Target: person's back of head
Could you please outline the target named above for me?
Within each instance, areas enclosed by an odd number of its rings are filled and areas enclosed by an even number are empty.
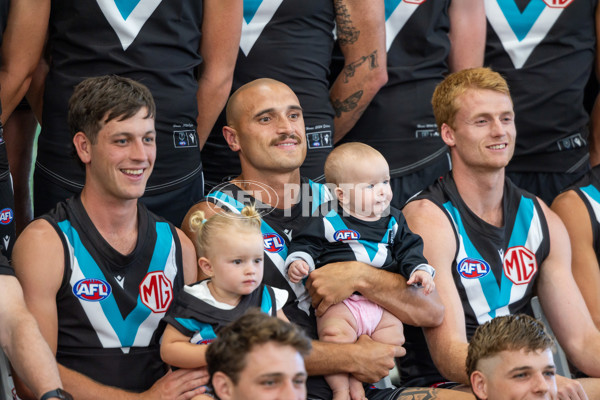
[[[443,81],[438,84],[434,91],[432,98],[432,106],[438,129],[441,133],[441,128],[444,123],[453,128],[455,117],[459,108],[458,98],[468,90],[471,89],[490,90],[510,96],[509,88],[505,79],[498,73],[486,67],[465,69],[448,75]]]
[[[469,377],[471,386],[478,399],[488,400],[521,398],[522,394],[533,393],[542,398],[552,398],[552,393],[556,394],[556,384],[554,379],[555,369],[552,356],[554,341],[545,328],[543,323],[530,316],[523,314],[496,317],[478,327],[469,344],[468,353],[466,361],[466,372]]]
[[[276,391],[280,394],[272,398],[281,398],[281,392],[286,391],[285,399],[297,399],[306,397],[305,385],[306,375],[302,359],[307,356],[311,349],[311,342],[297,327],[278,318],[269,316],[257,310],[251,310],[245,315],[219,331],[217,337],[209,346],[206,353],[209,374],[216,394],[223,400],[236,400],[260,398],[262,400],[268,400]],[[295,388],[289,389],[289,384],[288,379]],[[262,384],[262,380],[267,380],[269,385]],[[248,379],[249,375],[257,379]]]
[[[79,132],[83,132],[90,139],[91,143],[95,143],[97,134],[104,124],[114,119],[121,121],[132,117],[145,107],[147,112],[145,118],[155,118],[156,112],[156,107],[151,93],[147,87],[140,83],[131,79],[115,75],[105,75],[86,79],[77,85],[69,101],[68,122],[70,131],[73,136]]]

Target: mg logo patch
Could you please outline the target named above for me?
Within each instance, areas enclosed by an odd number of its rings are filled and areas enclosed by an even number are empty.
[[[156,271],[148,274],[146,276],[140,284],[139,289],[140,298],[143,304],[155,313],[161,313],[166,312],[173,299],[172,283],[165,275],[163,271]]]
[[[505,276],[515,284],[518,285],[529,283],[538,270],[537,261],[534,253],[530,250],[523,246],[516,246],[508,249],[505,255],[503,266]]]
[[[545,4],[549,7],[554,8],[565,8],[569,6],[574,0],[543,0]]]

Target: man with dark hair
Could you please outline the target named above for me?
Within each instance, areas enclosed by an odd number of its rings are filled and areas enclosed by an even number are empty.
[[[468,353],[466,361],[466,372],[469,377],[472,390],[479,400],[514,400],[526,398],[555,399],[557,393],[555,376],[556,368],[554,364],[552,352],[554,342],[551,336],[547,333],[543,324],[534,318],[524,314],[497,317],[478,327],[469,344]]]
[[[208,347],[206,355],[209,373],[214,390],[221,400],[302,400],[306,399],[306,383],[307,375],[304,365],[304,359],[311,350],[311,342],[300,330],[293,325],[277,318],[269,316],[257,310],[249,312],[220,331],[218,336]]]
[[[168,222],[148,211],[138,199],[142,196],[156,156],[154,117],[155,106],[147,87],[127,78],[111,76],[90,78],[77,86],[70,104],[70,119],[76,152],[86,169],[86,182],[80,195],[59,203],[53,211],[34,221],[24,230],[16,244],[13,259],[17,276],[22,283],[26,301],[56,357],[65,387],[78,399],[190,398],[204,389],[195,389],[205,382],[206,370],[180,370],[170,373],[160,359],[159,340],[162,333],[160,321],[178,290],[196,279],[196,261],[193,246],[185,236]]]
[[[36,79],[42,82],[32,94],[31,104],[41,125],[34,175],[34,216],[39,216],[51,210],[56,203],[79,193],[84,185],[85,171],[70,154],[70,137],[67,126],[68,102],[74,87],[86,78],[108,74],[124,76],[142,83],[149,88],[157,105],[155,119],[157,158],[153,174],[148,181],[144,195],[140,200],[151,210],[176,225],[180,224],[186,210],[203,197],[203,165],[200,154],[202,146],[229,95],[241,32],[243,13],[243,0],[66,0],[58,1],[44,0],[43,5],[51,8],[48,24],[31,27],[32,31],[47,38],[48,53],[38,68]]]

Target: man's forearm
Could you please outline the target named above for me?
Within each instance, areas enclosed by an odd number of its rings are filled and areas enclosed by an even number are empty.
[[[428,295],[424,294],[423,289],[412,286],[408,286],[405,279],[401,275],[394,273],[378,269],[372,269],[367,273],[363,273],[356,284],[359,292],[370,300],[378,304],[393,314],[403,322],[414,326],[431,327],[438,326],[442,321],[444,312],[444,308],[436,291],[434,291]]]
[[[7,321],[2,322],[5,327],[9,329],[12,327],[11,331],[9,335],[8,343],[3,343],[3,347],[16,373],[22,378],[25,383],[33,392],[37,398],[49,391],[63,386],[62,385],[54,356],[41,334],[33,316],[27,312],[19,313],[17,318],[11,324]]]

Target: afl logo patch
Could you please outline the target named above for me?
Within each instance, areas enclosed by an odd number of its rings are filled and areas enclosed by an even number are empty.
[[[478,279],[486,275],[490,272],[490,267],[488,263],[482,260],[471,258],[465,258],[461,260],[457,267],[458,272],[463,278],[470,279]]]
[[[7,225],[11,223],[13,219],[13,210],[9,208],[5,208],[0,211],[0,224],[5,225]]]
[[[104,300],[110,295],[112,290],[110,285],[105,281],[98,279],[84,279],[77,282],[73,288],[73,293],[80,299],[87,301],[95,302]]]
[[[273,253],[277,253],[281,251],[285,247],[285,243],[283,238],[279,235],[275,233],[270,233],[268,234],[263,234],[264,250]]]
[[[339,230],[334,233],[334,240],[336,241],[357,240],[360,238],[360,234],[357,232],[353,230],[349,229],[345,229],[343,230]]]

